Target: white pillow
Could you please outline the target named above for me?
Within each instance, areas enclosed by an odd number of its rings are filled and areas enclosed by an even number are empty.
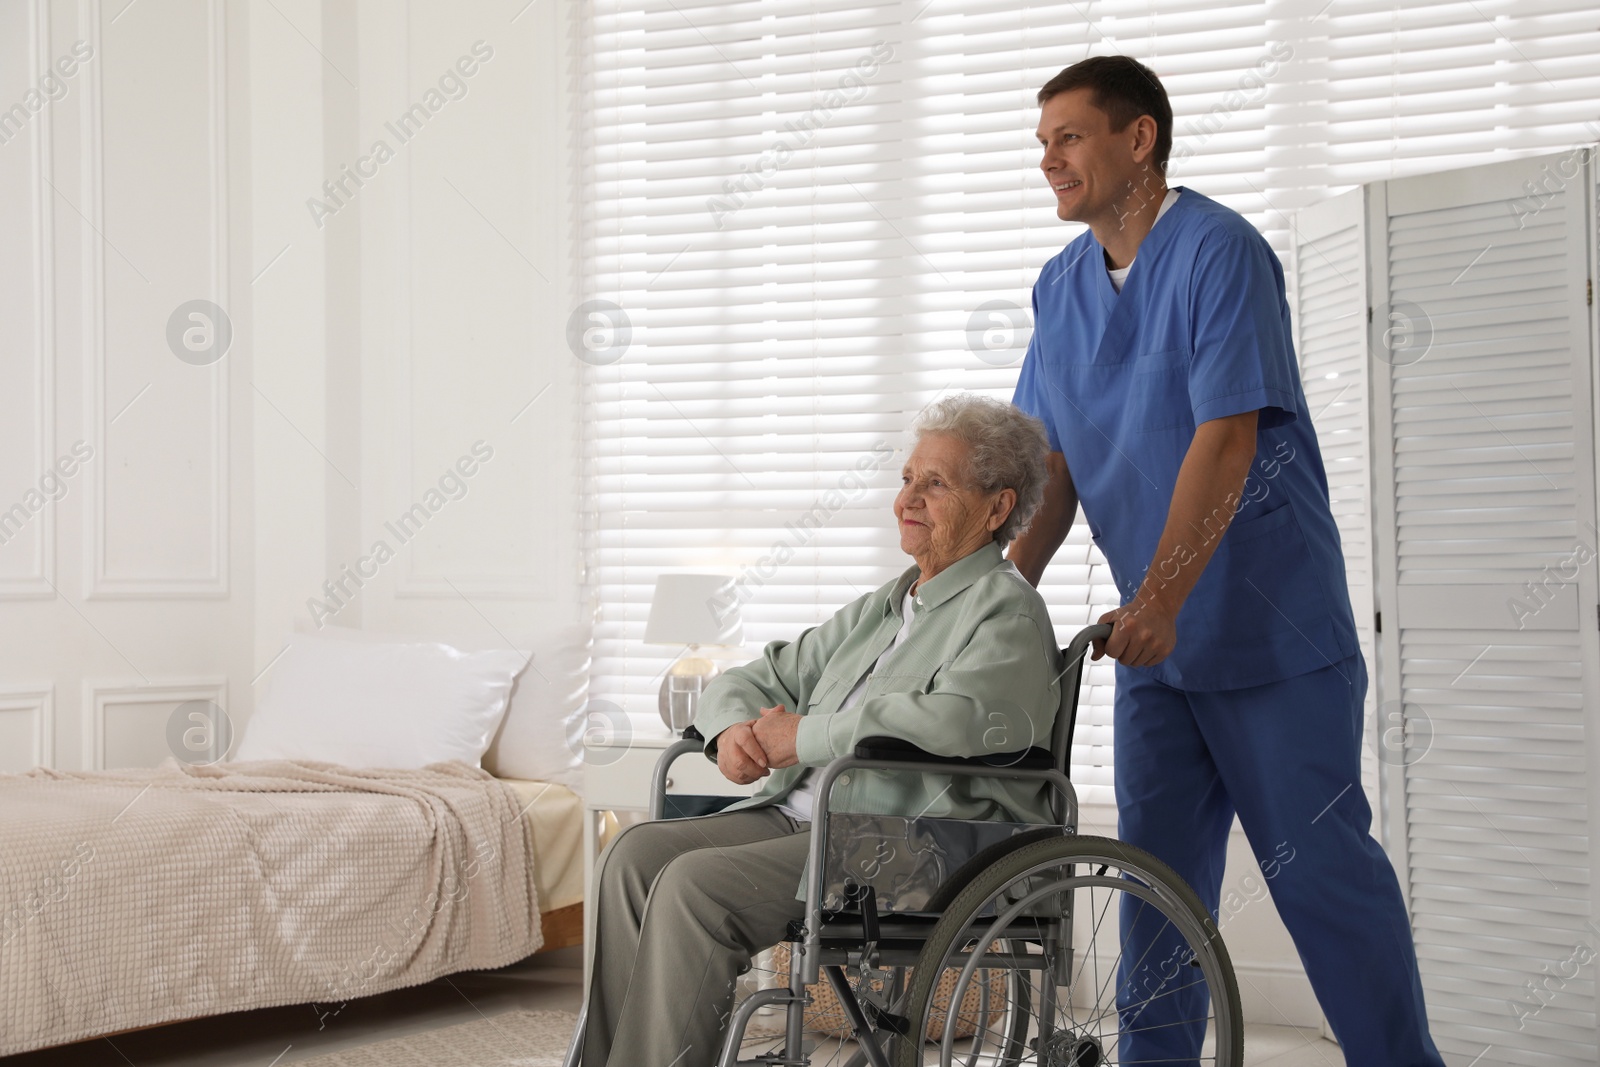
[[[266,691],[245,728],[235,760],[292,759],[324,761],[351,767],[412,769],[453,759],[477,767],[505,712],[514,678],[527,662],[526,653],[505,650],[464,652],[443,644],[412,639],[373,640],[329,634],[296,633],[271,669]]]
[[[588,627],[577,625],[563,628],[546,639],[532,642],[532,661],[516,682],[509,711],[484,759],[483,767],[498,777],[540,780],[562,784],[578,793],[583,793],[582,737],[587,723],[592,638]]]

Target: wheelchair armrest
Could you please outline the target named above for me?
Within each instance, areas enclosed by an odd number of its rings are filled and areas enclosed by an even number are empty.
[[[671,767],[678,758],[693,753],[703,753],[705,741],[702,735],[692,725],[685,728],[681,739],[671,744],[662,752],[653,771],[648,811],[648,816],[652,821],[662,819],[665,810],[667,779]]]
[[[907,762],[930,763],[952,766],[1011,767],[1030,770],[1047,770],[1054,768],[1054,759],[1049,751],[1035,747],[1019,752],[989,754],[973,757],[940,756],[930,753],[903,739],[884,736],[872,736],[859,741],[853,753],[858,758],[889,762]]]

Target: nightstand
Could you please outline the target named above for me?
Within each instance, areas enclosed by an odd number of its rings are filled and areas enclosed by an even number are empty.
[[[617,743],[585,741],[583,853],[586,914],[592,912],[594,867],[598,851],[599,823],[606,811],[648,811],[654,770],[664,750],[680,739],[674,734],[663,733],[644,736],[635,735]],[[688,753],[674,763],[666,784],[670,792],[713,795],[744,796],[752,795],[762,782],[739,786],[725,779],[713,763],[700,754]],[[585,938],[585,990],[587,986],[591,945]]]

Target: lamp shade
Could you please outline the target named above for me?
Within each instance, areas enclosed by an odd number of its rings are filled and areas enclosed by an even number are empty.
[[[646,643],[676,645],[739,645],[743,643],[742,622],[733,578],[723,575],[699,574],[672,574],[658,576],[644,638]]]

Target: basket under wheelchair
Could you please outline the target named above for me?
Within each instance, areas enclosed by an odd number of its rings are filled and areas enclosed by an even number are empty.
[[[717,1067],[812,1067],[805,1018],[810,988],[828,982],[857,1047],[842,1067],[904,1067],[918,1063],[1092,1067],[1131,1062],[1118,1056],[1118,1028],[1128,1025],[1127,1009],[1080,1019],[1061,992],[1091,978],[1073,931],[1084,924],[1081,889],[1100,889],[1107,903],[1089,910],[1113,913],[1112,898],[1131,899],[1182,934],[1187,950],[1157,970],[1152,1003],[1203,983],[1208,997],[1206,1063],[1234,1066],[1242,1062],[1242,1028],[1235,978],[1213,919],[1183,881],[1155,858],[1109,838],[1078,836],[1078,802],[1067,773],[1085,655],[1091,642],[1110,634],[1107,624],[1084,627],[1063,651],[1062,701],[1048,747],[970,758],[938,756],[897,738],[870,738],[819,771],[812,817],[804,918],[791,922],[783,940],[791,947],[788,982],[753,991],[733,1008]],[[831,787],[841,776],[860,768],[1048,783],[1053,824],[1031,825],[864,816],[830,811]],[[940,881],[929,880],[927,863],[917,867],[840,862],[840,841],[877,840],[875,821],[889,825],[888,836],[949,832],[969,848],[935,847]],[[649,813],[652,819],[674,817],[666,783],[674,760],[703,750],[704,742],[692,728],[657,761]],[[780,1046],[741,1060],[750,1023],[762,1010],[781,1009],[785,1022]],[[960,968],[943,1012],[933,1006],[932,982]],[[1129,975],[1093,974],[1093,983],[1124,1001]],[[564,1064],[573,1067],[580,1062],[587,1008],[585,1004]],[[959,1026],[974,983],[978,1031],[963,1038]],[[1003,1010],[991,1003],[997,983],[1005,998]],[[1091,942],[1107,916],[1100,913],[1089,930]],[[1154,970],[1141,959],[1132,972]]]

